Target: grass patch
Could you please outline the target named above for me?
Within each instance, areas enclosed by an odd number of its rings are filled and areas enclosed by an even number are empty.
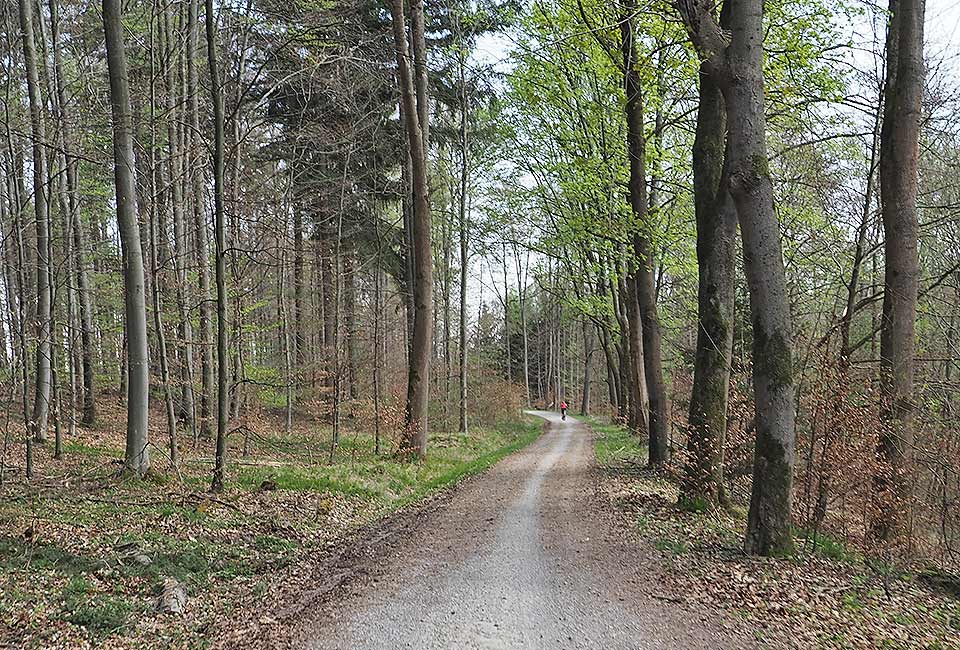
[[[600,467],[611,468],[626,463],[645,463],[647,456],[647,446],[644,441],[634,435],[621,425],[604,422],[595,417],[588,417],[587,421],[595,433],[595,453]]]
[[[53,544],[45,543],[33,543],[7,536],[0,537],[0,566],[5,572],[14,570],[47,571],[53,571],[67,575],[75,575],[94,572],[103,565],[99,561],[69,552]]]
[[[98,647],[110,640],[141,639],[155,624],[134,625],[141,618],[155,616],[150,604],[165,577],[175,578],[187,588],[200,621],[164,620],[164,640],[183,648],[205,646],[209,612],[224,612],[259,599],[275,599],[289,565],[307,561],[317,550],[380,516],[410,504],[485,469],[538,438],[543,422],[533,418],[489,428],[476,427],[467,435],[442,431],[430,436],[427,459],[415,463],[374,451],[373,435],[346,430],[339,443],[333,462],[329,462],[329,430],[303,425],[289,433],[266,430],[251,436],[246,457],[228,466],[226,491],[215,498],[207,494],[210,477],[209,448],[182,440],[180,468],[174,472],[161,462],[147,480],[116,476],[112,469],[120,456],[123,428],[83,430],[65,443],[65,460],[53,463],[45,446],[38,450],[38,470],[54,487],[40,491],[11,483],[12,497],[0,505],[0,576],[7,586],[0,601],[0,646],[7,638],[28,639],[32,647]],[[92,477],[79,485],[62,479],[77,476]],[[391,439],[383,438],[383,449],[391,448]],[[239,457],[235,438],[231,458]],[[266,480],[272,489],[260,490]]]
[[[74,576],[67,584],[63,591],[64,604],[62,612],[64,620],[85,629],[91,637],[98,638],[111,634],[123,628],[131,615],[137,608],[123,597],[95,593],[91,582],[82,576]]]

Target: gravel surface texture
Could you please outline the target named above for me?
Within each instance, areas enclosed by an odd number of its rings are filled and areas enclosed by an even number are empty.
[[[378,543],[348,555],[349,577],[297,624],[291,646],[321,650],[371,650],[385,648],[450,649],[589,648],[605,649],[726,648],[755,648],[754,636],[742,623],[726,620],[714,612],[678,605],[662,588],[663,561],[658,553],[633,541],[596,495],[595,462],[589,429],[569,417],[563,422],[556,413],[534,412],[547,421],[546,431],[536,442],[453,491],[450,496],[415,516],[384,524],[395,530],[377,535]]]

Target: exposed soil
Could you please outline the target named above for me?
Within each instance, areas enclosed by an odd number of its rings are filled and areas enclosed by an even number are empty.
[[[316,586],[270,620],[273,625],[233,637],[233,647],[248,647],[254,636],[258,647],[286,647],[320,649],[429,648],[606,648],[639,649],[682,648],[757,648],[751,629],[710,610],[677,602],[676,594],[664,593],[662,557],[632,540],[596,490],[595,462],[589,429],[569,417],[565,423],[555,413],[536,413],[549,422],[541,439],[486,472],[418,509],[401,513],[365,530],[340,553],[318,563]]]

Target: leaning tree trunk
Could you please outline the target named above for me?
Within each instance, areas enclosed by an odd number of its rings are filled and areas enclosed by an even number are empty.
[[[908,468],[913,437],[914,398],[913,393],[915,330],[918,287],[918,156],[924,75],[923,49],[925,0],[890,0],[890,22],[887,41],[887,73],[883,122],[881,130],[880,178],[882,220],[885,234],[884,295],[880,339],[880,380],[884,426],[880,430],[879,457],[884,466],[875,478],[879,510],[872,532],[878,539],[888,540],[905,531],[903,514],[910,496]]]
[[[723,469],[721,462],[727,424],[727,409],[733,340],[737,214],[728,191],[728,179],[723,169],[726,135],[726,114],[720,87],[713,75],[701,70],[697,126],[693,149],[694,194],[697,229],[697,255],[699,270],[698,299],[698,332],[695,357],[693,388],[689,410],[688,457],[681,486],[680,503],[696,509],[711,508],[718,504],[722,490]]]
[[[630,168],[629,199],[633,213],[636,231],[633,242],[634,268],[627,281],[632,283],[641,321],[644,373],[648,401],[647,424],[649,439],[648,451],[650,464],[656,466],[665,463],[668,457],[668,446],[670,427],[669,403],[662,371],[661,338],[653,270],[653,249],[649,234],[650,228],[646,188],[645,159],[646,152],[644,128],[642,87],[639,73],[632,16],[633,6],[629,1],[625,7],[625,15],[620,24],[626,101],[625,107],[628,126],[628,151]]]
[[[432,294],[433,288],[431,242],[431,218],[424,128],[418,110],[417,94],[410,68],[404,15],[403,0],[392,0],[390,5],[407,144],[410,153],[413,208],[411,219],[412,233],[414,318],[409,363],[408,386],[405,420],[405,429],[401,445],[404,451],[423,458],[426,451],[427,416],[432,328]],[[415,4],[413,24],[422,30],[422,4]]]
[[[789,554],[793,549],[791,521],[795,433],[795,395],[793,374],[791,316],[770,172],[766,148],[763,61],[763,0],[730,0],[730,31],[722,30],[712,14],[713,3],[706,0],[679,0],[677,6],[709,73],[717,75],[727,110],[728,136],[727,164],[730,176],[730,192],[738,212],[744,251],[744,267],[749,290],[753,337],[753,374],[756,432],[752,490],[745,541],[745,552],[763,555]]]
[[[19,12],[24,60],[26,68],[32,143],[33,192],[35,201],[36,243],[37,303],[35,321],[37,332],[35,392],[29,434],[37,443],[45,440],[50,407],[52,385],[51,370],[51,324],[52,312],[50,288],[49,231],[49,220],[46,195],[45,156],[44,150],[45,136],[43,120],[43,101],[41,96],[33,24],[33,3],[29,0],[19,0]]]
[[[123,256],[124,294],[125,301],[127,380],[126,384],[127,410],[126,446],[124,466],[126,470],[141,476],[149,470],[150,462],[148,443],[149,362],[145,302],[145,285],[143,257],[137,211],[136,178],[130,96],[120,4],[119,0],[103,0],[102,7],[109,75],[114,134],[114,153],[117,214]]]

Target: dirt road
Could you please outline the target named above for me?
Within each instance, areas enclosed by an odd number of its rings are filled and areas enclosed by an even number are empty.
[[[564,423],[556,413],[537,412],[550,423],[541,439],[459,488],[446,504],[423,517],[400,542],[386,549],[388,556],[367,558],[375,567],[303,626],[298,645],[311,649],[370,650],[383,648],[454,649],[581,648],[628,649],[695,648],[756,648],[749,632],[709,612],[692,610],[665,600],[658,581],[662,561],[657,554],[629,541],[594,494],[593,457],[589,430],[570,417]]]

